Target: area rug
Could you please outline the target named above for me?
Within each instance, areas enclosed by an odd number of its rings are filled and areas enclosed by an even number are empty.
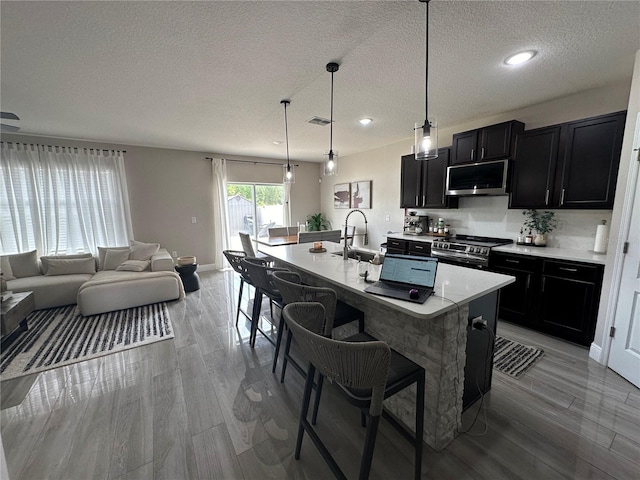
[[[159,303],[150,305],[85,317],[76,311],[75,305],[45,310],[35,311],[27,317],[28,329],[0,352],[0,381],[27,375],[98,357],[174,337],[166,303]]]
[[[494,368],[501,372],[512,376],[518,378],[532,367],[545,353],[542,349],[521,344],[496,335],[494,359]]]

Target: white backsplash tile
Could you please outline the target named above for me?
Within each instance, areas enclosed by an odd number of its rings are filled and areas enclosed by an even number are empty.
[[[425,214],[437,221],[438,217],[444,218],[446,223],[450,224],[452,231],[455,233],[516,239],[525,217],[522,213],[523,209],[508,209],[508,196],[488,196],[486,197],[461,197],[459,201],[459,208],[450,210],[416,210],[421,214]],[[558,224],[557,228],[549,236],[547,246],[580,250],[592,250],[594,245],[596,229],[603,219],[609,224],[611,220],[612,212],[608,210],[554,210]]]

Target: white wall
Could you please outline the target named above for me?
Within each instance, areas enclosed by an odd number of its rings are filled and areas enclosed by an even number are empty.
[[[334,209],[332,197],[334,184],[363,180],[372,180],[372,208],[365,211],[369,221],[370,247],[377,248],[385,239],[386,231],[401,231],[404,212],[400,207],[400,157],[410,153],[414,137],[410,137],[405,141],[396,143],[340,159],[339,174],[334,177],[324,177],[322,184],[322,210],[334,226],[343,224],[348,210]],[[630,85],[624,82],[597,89],[591,90],[541,104],[443,129],[439,133],[439,145],[444,146],[450,145],[454,133],[515,119],[525,123],[525,128],[529,129],[627,109]],[[444,217],[455,232],[497,237],[515,238],[524,219],[520,209],[509,210],[507,197],[460,198],[459,209],[437,210],[416,210],[431,217]],[[588,250],[593,248],[596,227],[603,219],[610,223],[612,211],[592,210],[555,210],[559,225],[550,237],[549,246],[555,246]],[[358,226],[359,232],[362,221],[352,215],[349,223]],[[356,245],[361,244],[361,240],[356,240]],[[388,213],[390,221],[385,220]],[[408,130],[412,127],[408,121]]]

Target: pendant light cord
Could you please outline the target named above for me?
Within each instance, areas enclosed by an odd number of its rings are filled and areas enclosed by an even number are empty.
[[[426,6],[425,13],[425,73],[425,125],[429,125],[428,118],[428,75],[429,53],[428,43],[429,41],[429,0],[419,0],[425,2]]]
[[[334,73],[332,70],[331,75],[331,98],[330,119],[330,157],[332,157],[333,153],[332,147],[333,129],[333,107],[334,85]]]

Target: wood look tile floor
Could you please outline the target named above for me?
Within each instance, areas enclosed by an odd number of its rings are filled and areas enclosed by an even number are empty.
[[[298,462],[293,457],[303,379],[291,368],[283,385],[271,371],[273,347],[259,334],[255,349],[249,348],[247,324],[241,315],[240,327],[234,327],[238,280],[232,272],[200,272],[202,288],[169,307],[176,338],[1,384],[1,433],[11,480],[58,479],[330,479],[332,474],[307,436]],[[545,349],[545,356],[519,380],[494,371],[492,391],[463,414],[463,432],[441,453],[425,447],[422,477],[430,479],[640,479],[640,391],[612,371],[589,359],[587,349],[505,323],[499,322],[499,335]],[[359,424],[359,413],[343,401],[330,384],[325,387],[317,428],[348,477],[356,479],[364,433]],[[412,479],[413,449],[385,421],[381,421],[371,479]]]

